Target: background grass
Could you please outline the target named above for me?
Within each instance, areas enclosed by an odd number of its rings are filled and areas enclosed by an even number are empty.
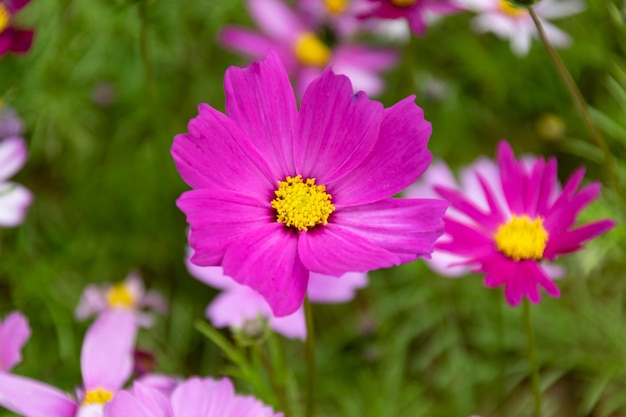
[[[35,45],[28,55],[0,60],[0,94],[25,120],[31,159],[15,179],[32,190],[36,198],[22,227],[0,230],[0,315],[19,308],[28,316],[34,333],[15,372],[43,380],[70,391],[80,384],[79,351],[87,324],[74,322],[73,311],[85,284],[122,280],[131,269],[140,270],[148,286],[160,290],[172,304],[170,314],[160,319],[156,328],[141,333],[137,345],[156,354],[159,372],[208,375],[238,374],[219,349],[192,326],[215,293],[190,277],[183,266],[186,221],[173,202],[187,188],[177,174],[169,153],[173,135],[186,131],[186,124],[202,101],[223,110],[222,78],[227,67],[247,62],[216,45],[218,29],[229,23],[251,24],[241,1],[203,0],[156,1],[90,0],[35,0],[19,16],[20,22],[37,28]],[[315,306],[319,373],[317,399],[319,416],[530,416],[532,404],[521,312],[506,305],[500,290],[486,290],[479,275],[455,280],[438,277],[421,262],[371,274],[371,284],[349,305]],[[456,168],[482,155],[492,156],[498,139],[508,138],[518,153],[557,154],[562,179],[582,164],[588,167],[588,180],[607,180],[601,153],[589,141],[581,121],[541,45],[535,42],[528,57],[520,59],[510,53],[508,44],[490,35],[477,35],[469,30],[469,13],[449,17],[403,47],[403,63],[388,75],[389,88],[381,100],[387,106],[413,93],[433,126],[430,150]],[[624,195],[606,186],[602,198],[585,213],[584,219],[615,218],[619,227],[563,262],[569,273],[559,284],[563,293],[561,300],[546,298],[533,309],[547,416],[626,416],[626,358],[624,254]],[[587,1],[587,12],[557,23],[575,39],[572,48],[561,51],[564,60],[592,107],[624,177],[623,157],[626,147],[626,30],[623,2]],[[286,364],[279,373],[298,414],[299,390],[305,378],[303,344],[274,337],[271,344],[281,346]],[[238,380],[239,387],[275,404],[275,397],[250,381]],[[564,135],[549,135],[542,126],[548,119],[565,124]],[[255,367],[254,351],[244,349]]]

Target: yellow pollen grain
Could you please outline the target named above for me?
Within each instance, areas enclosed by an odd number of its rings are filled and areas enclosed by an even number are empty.
[[[110,401],[113,397],[113,392],[101,388],[92,389],[87,391],[84,398],[82,403],[83,405],[98,404],[103,405]]]
[[[299,62],[305,65],[323,67],[327,65],[330,60],[331,53],[329,48],[314,34],[310,32],[306,32],[298,38],[294,46],[295,54]]]
[[[345,11],[345,10],[347,6],[348,0],[324,0],[325,5],[328,12],[332,14],[339,14]]]
[[[287,177],[285,181],[278,181],[279,187],[275,192],[276,198],[271,201],[271,206],[276,210],[277,214],[276,221],[301,231],[305,231],[319,224],[327,225],[329,216],[335,209],[331,202],[332,196],[326,192],[326,187],[322,185],[315,185],[315,178],[310,178],[303,182],[302,175],[294,177]]]
[[[408,7],[413,5],[418,1],[416,0],[391,0],[391,3],[398,7],[405,8],[403,7]]]
[[[0,4],[0,33],[1,33],[9,26],[9,22],[11,17],[11,15],[6,7],[1,3]]]
[[[498,250],[508,257],[516,261],[533,259],[537,260],[542,258],[549,236],[543,225],[543,219],[540,217],[533,219],[526,215],[519,216],[513,215],[511,220],[499,227],[494,237]]]
[[[527,14],[527,10],[525,8],[517,7],[510,2],[512,1],[506,0],[500,0],[500,8],[502,12],[509,16],[514,17],[519,17],[523,16]]]
[[[123,282],[115,285],[108,290],[106,294],[106,299],[107,305],[111,308],[133,308],[135,304],[135,298],[128,288],[126,284]]]

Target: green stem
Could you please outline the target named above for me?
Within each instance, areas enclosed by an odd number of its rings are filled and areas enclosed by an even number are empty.
[[[264,347],[259,344],[255,344],[254,348],[259,356],[262,364],[268,374],[269,380],[273,390],[277,397],[280,409],[283,413],[284,417],[290,417],[291,414],[288,408],[288,404],[285,393],[284,387],[279,384],[275,374],[274,367],[271,361],[268,356],[267,352]]]
[[[304,301],[304,307],[306,322],[306,328],[307,332],[306,339],[306,354],[307,376],[307,393],[306,400],[305,417],[312,417],[314,413],[315,374],[316,368],[315,341],[314,326],[311,305],[307,296]]]
[[[540,379],[534,333],[531,315],[529,300],[524,299],[523,304],[524,325],[528,340],[528,357],[532,375],[532,381],[535,404],[535,413],[536,417],[542,417],[542,409],[541,392]]]
[[[583,118],[587,130],[598,147],[602,150],[608,173],[616,187],[621,190],[621,185],[614,161],[607,144],[602,135],[593,122],[592,118],[585,100],[572,77],[558,54],[552,46],[539,19],[531,6],[527,8],[538,31],[539,36],[560,76],[565,84],[572,99]]]

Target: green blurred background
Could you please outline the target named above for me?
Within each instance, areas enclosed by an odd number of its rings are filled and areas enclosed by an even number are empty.
[[[0,95],[24,120],[31,158],[14,180],[31,188],[36,198],[22,227],[0,230],[0,316],[18,308],[28,316],[34,333],[24,352],[24,362],[13,371],[71,391],[80,384],[79,349],[87,324],[74,321],[73,312],[85,284],[121,281],[131,269],[139,269],[148,287],[160,290],[171,303],[171,312],[154,328],[140,333],[138,346],[156,354],[158,371],[183,375],[220,375],[233,368],[217,347],[192,327],[216,292],[188,276],[183,261],[186,242],[186,224],[174,201],[187,187],[178,176],[169,153],[174,134],[186,132],[186,124],[202,101],[223,110],[223,74],[228,65],[245,65],[247,61],[218,47],[215,36],[224,24],[252,25],[242,1],[210,0],[34,0],[19,16],[20,23],[36,28],[36,40],[29,55],[4,57],[0,62]],[[314,306],[318,355],[317,416],[392,416],[465,417],[475,413],[485,417],[531,415],[532,401],[521,310],[508,307],[500,290],[485,289],[478,274],[460,280],[438,277],[421,262],[371,274],[370,285],[350,305]],[[399,67],[387,75],[389,88],[381,100],[387,106],[412,93],[434,127],[429,149],[456,169],[482,155],[492,157],[498,139],[509,138],[517,153],[557,155],[562,180],[581,164],[588,167],[587,179],[609,183],[602,154],[592,143],[541,43],[535,42],[528,57],[516,58],[507,43],[491,35],[476,35],[469,27],[470,13],[448,16],[425,35],[401,46],[404,57]],[[619,226],[564,262],[569,273],[559,282],[563,295],[559,300],[546,297],[533,309],[547,416],[626,416],[626,330],[623,217],[626,206],[623,193],[607,185],[601,198],[584,213],[583,220],[613,217]],[[586,12],[556,23],[574,38],[573,46],[560,53],[593,110],[593,115],[607,139],[623,179],[626,173],[622,160],[626,148],[626,26],[623,2],[588,0]],[[293,398],[298,399],[294,380],[304,389],[305,372],[303,343],[281,339]],[[276,401],[245,381],[238,381],[240,389]]]

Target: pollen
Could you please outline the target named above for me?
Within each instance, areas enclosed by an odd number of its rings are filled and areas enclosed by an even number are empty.
[[[403,8],[408,7],[413,5],[418,1],[416,0],[391,0],[391,3],[396,6],[399,7]]]
[[[323,67],[327,65],[330,60],[331,53],[329,48],[314,34],[310,32],[306,32],[298,38],[295,44],[295,53],[299,62],[305,65]]]
[[[107,291],[106,295],[106,299],[107,305],[111,308],[125,308],[129,309],[135,307],[135,298],[125,283],[121,282],[113,286]]]
[[[275,193],[276,198],[271,201],[271,206],[276,210],[277,214],[276,221],[301,231],[305,231],[319,224],[327,225],[329,216],[336,209],[331,202],[332,196],[326,192],[326,187],[322,185],[315,185],[315,178],[310,178],[303,182],[302,175],[294,177],[287,177],[285,181],[278,181],[279,186]]]
[[[503,13],[509,16],[514,17],[519,17],[523,16],[527,14],[527,10],[525,8],[517,7],[509,0],[500,0],[500,8]]]
[[[549,236],[543,225],[543,219],[540,217],[533,219],[526,215],[519,216],[513,215],[511,220],[499,227],[494,237],[498,250],[508,257],[516,261],[533,259],[537,260],[542,258]]]
[[[0,33],[1,33],[8,27],[11,16],[11,15],[6,7],[0,1]]]
[[[325,5],[328,12],[332,14],[339,14],[345,11],[347,4],[348,0],[324,0]]]
[[[92,389],[86,392],[82,403],[83,405],[98,404],[103,405],[110,401],[113,397],[113,392],[100,388]]]

